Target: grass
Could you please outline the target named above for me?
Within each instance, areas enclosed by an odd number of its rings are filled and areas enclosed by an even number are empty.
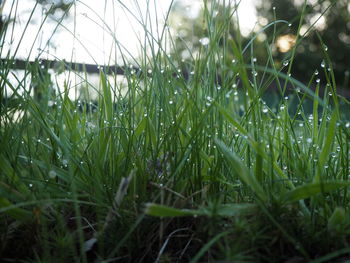
[[[1,65],[0,192],[0,258],[5,262],[210,262],[217,260],[236,262],[342,262],[349,258],[349,159],[350,137],[349,123],[340,103],[349,103],[346,99],[337,96],[331,61],[324,47],[324,60],[328,67],[320,67],[327,83],[320,83],[315,73],[306,85],[291,76],[296,47],[286,56],[290,64],[280,65],[274,60],[270,43],[266,39],[266,62],[254,61],[254,46],[260,43],[253,40],[244,45],[243,40],[230,37],[229,29],[239,33],[239,26],[230,22],[236,14],[233,2],[223,11],[217,2],[205,3],[203,11],[204,27],[208,29],[208,45],[201,46],[198,54],[191,53],[193,59],[182,62],[169,28],[165,26],[158,33],[148,26],[147,17],[139,20],[147,36],[139,41],[142,47],[141,59],[132,58],[143,73],[125,72],[126,87],[112,80],[101,71],[99,87],[92,87],[98,92],[96,104],[86,96],[73,100],[67,94],[75,88],[68,79],[59,90],[52,90],[48,73],[39,64],[31,65],[15,86],[10,80],[12,55]],[[127,53],[114,34],[115,48],[127,65]],[[283,31],[288,27],[288,21],[275,21],[268,26]],[[271,85],[278,85],[278,98],[268,102]],[[109,33],[114,31],[100,19],[95,21]],[[214,14],[217,9],[222,10],[220,21]],[[1,40],[11,32],[5,28]],[[83,85],[92,86],[84,76]],[[302,26],[305,9],[299,18]],[[7,57],[3,47],[0,56]],[[296,42],[308,41],[304,36]],[[132,12],[125,5],[124,12]],[[185,75],[184,68],[192,74]]]

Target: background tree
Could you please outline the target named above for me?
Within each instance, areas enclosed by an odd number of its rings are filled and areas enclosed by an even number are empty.
[[[307,81],[316,69],[320,71],[324,66],[327,70],[328,66],[322,63],[324,57],[323,53],[326,49],[330,57],[338,85],[344,88],[349,88],[350,52],[350,3],[346,0],[328,1],[321,0],[317,1],[307,1],[305,17],[300,32],[301,35],[305,34],[313,24],[314,26],[301,42],[296,51],[295,63],[293,69],[293,74],[296,78]],[[282,19],[291,21],[290,34],[295,36],[297,32],[298,26],[304,3],[302,0],[266,0],[257,5],[258,14],[269,21],[277,19]],[[284,50],[277,44],[277,48],[274,54],[278,60],[283,60],[289,50]],[[278,33],[277,39],[283,39],[283,36],[287,36],[285,31]],[[267,36],[271,38],[272,34],[272,28],[267,31]],[[317,34],[318,34],[326,46],[323,46]]]
[[[350,3],[346,0],[329,1],[321,0],[308,1],[303,13],[304,1],[300,0],[266,0],[257,2],[256,6],[258,15],[257,30],[267,24],[276,20],[284,20],[289,21],[291,25],[283,24],[276,25],[276,34],[274,27],[270,27],[258,36],[254,42],[254,55],[260,63],[264,63],[267,57],[266,48],[266,43],[270,44],[273,40],[273,55],[277,64],[281,65],[289,56],[295,41],[300,19],[303,14],[303,22],[300,32],[304,37],[298,45],[292,71],[294,77],[304,82],[308,81],[317,68],[320,73],[323,69],[321,65],[324,58],[323,52],[326,48],[331,60],[338,86],[344,88],[349,88],[350,55]],[[181,54],[181,61],[188,60],[191,56],[195,56],[206,41],[211,31],[208,24],[204,24],[202,17],[206,15],[203,9],[194,16],[189,10],[190,6],[187,6],[181,2],[177,2],[174,7],[170,22],[178,36],[174,40],[174,54]],[[219,26],[226,21],[220,21],[221,16],[219,12],[230,12],[234,11],[234,6],[227,7],[217,3],[213,6],[209,6],[216,1],[207,1],[210,12],[218,14],[213,16],[213,23],[209,26]],[[230,38],[236,39],[241,38],[242,47],[257,33],[253,32],[247,36],[241,36],[239,31],[235,29],[236,24],[234,15],[229,28]],[[228,49],[226,55],[227,63],[235,59]],[[246,54],[248,60],[250,55],[248,50]],[[325,45],[320,42],[319,35]],[[325,65],[326,71],[329,65]]]

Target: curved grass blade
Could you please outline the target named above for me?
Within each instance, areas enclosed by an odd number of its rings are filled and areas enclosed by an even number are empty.
[[[350,182],[338,181],[327,181],[329,182],[315,183],[311,183],[305,184],[294,189],[286,193],[285,197],[284,199],[286,203],[290,203],[308,198],[316,195],[322,193],[334,191],[340,189],[338,188],[347,187],[350,185]]]
[[[227,231],[225,232],[220,233],[213,238],[200,249],[200,250],[193,258],[190,262],[190,263],[194,263],[199,261],[198,260],[205,254],[205,252],[209,250],[211,246],[212,246],[220,239],[230,233]]]
[[[230,150],[223,142],[218,139],[215,139],[215,143],[224,156],[230,166],[236,173],[242,181],[248,185],[259,198],[263,201],[267,201],[267,196],[264,191],[257,179],[253,176],[250,173],[248,169],[238,157],[235,153]]]

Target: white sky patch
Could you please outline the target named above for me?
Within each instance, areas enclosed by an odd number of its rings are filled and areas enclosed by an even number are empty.
[[[123,64],[121,53],[129,59],[133,57],[139,57],[145,38],[145,32],[140,22],[147,25],[148,29],[157,40],[164,25],[164,18],[172,0],[123,0],[119,1],[111,0],[104,1],[88,0],[75,1],[75,5],[70,11],[70,18],[64,20],[57,33],[53,35],[57,22],[49,18],[40,29],[40,25],[45,16],[45,7],[39,5],[34,13],[32,21],[26,30],[16,56],[18,58],[34,60],[43,49],[42,58],[63,60],[97,64]],[[14,26],[14,33],[13,42],[7,37],[7,48],[14,54],[31,12],[35,4],[34,0],[26,0],[19,4],[18,22]],[[247,35],[252,31],[257,21],[257,15],[254,6],[255,0],[242,0],[238,8],[238,12],[242,34]],[[185,2],[187,15],[193,17],[197,16],[203,1],[199,0],[180,0]],[[3,12],[4,16],[9,14],[12,1],[7,1]],[[50,45],[45,44],[50,40]]]
[[[241,0],[240,4],[238,8],[238,16],[240,25],[240,29],[243,36],[247,36],[254,30],[257,23],[258,16],[255,8],[255,4],[256,0]]]
[[[79,62],[105,64],[114,63],[116,59],[115,50],[117,50],[117,58],[121,59],[120,48],[126,57],[131,57],[128,53],[136,57],[141,49],[139,45],[144,44],[145,35],[143,26],[139,23],[146,24],[149,31],[156,39],[164,23],[164,17],[171,0],[153,1],[149,1],[150,5],[146,5],[148,1],[142,1],[126,0],[121,2],[125,4],[124,8],[116,1],[106,1],[107,5],[105,7],[105,1],[87,0],[81,1],[76,1],[75,6],[71,8],[70,13],[71,17],[63,21],[58,32],[51,37],[57,23],[50,18],[46,22],[40,30],[40,25],[45,16],[46,8],[38,5],[34,13],[32,21],[26,30],[25,27],[35,3],[32,1],[22,1],[19,7],[18,22],[14,25],[14,33],[13,42],[8,36],[7,41],[7,48],[14,54],[24,29],[25,33],[15,57],[26,59],[28,58],[32,60],[37,57],[41,49],[46,49],[43,58],[72,60]],[[10,14],[11,1],[7,1],[3,14],[6,15]],[[50,38],[51,48],[45,45]]]

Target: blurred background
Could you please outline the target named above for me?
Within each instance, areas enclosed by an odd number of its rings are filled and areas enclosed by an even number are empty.
[[[198,53],[200,48],[209,44],[210,29],[203,21],[203,3],[215,5],[212,9],[215,25],[220,25],[221,12],[231,12],[239,5],[232,17],[232,29],[229,33],[231,38],[240,38],[243,46],[254,37],[253,48],[246,52],[248,64],[251,51],[259,64],[264,65],[267,60],[267,47],[270,47],[277,66],[281,66],[289,58],[297,39],[297,34],[303,37],[298,45],[291,73],[293,77],[305,83],[309,81],[316,70],[321,72],[333,68],[339,90],[345,97],[350,97],[349,77],[350,73],[350,2],[346,0],[266,0],[218,1],[176,0],[148,1],[144,0],[104,1],[86,0],[82,1],[64,0],[30,0],[24,1],[0,0],[0,26],[2,43],[1,58],[13,58],[33,61],[43,59],[59,61],[69,61],[102,65],[132,65],[137,67],[148,45],[156,44],[165,28],[173,36],[167,40],[170,44],[167,52],[176,59],[177,64],[183,71],[187,70],[185,61],[191,61]],[[277,20],[285,20],[289,22],[264,29],[268,24]],[[67,77],[57,68],[48,72],[52,74],[59,71],[58,82],[62,81]],[[227,50],[225,59],[228,64],[235,59],[231,50]],[[145,29],[156,38],[145,43]],[[325,55],[329,56],[332,64],[328,66],[324,59]],[[303,13],[303,23],[299,23]],[[323,74],[319,74],[321,81]]]

